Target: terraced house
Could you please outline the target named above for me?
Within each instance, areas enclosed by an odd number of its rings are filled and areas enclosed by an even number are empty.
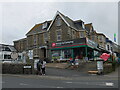
[[[92,23],[86,24],[81,20],[76,20],[74,21],[68,17],[57,11],[56,14],[52,20],[43,22],[44,23],[36,24],[26,35],[26,37],[24,41],[25,47],[22,51],[19,48],[24,44],[19,44],[24,42],[20,40],[14,41],[14,45],[17,50],[22,53],[25,50],[28,56],[28,60],[36,58],[47,58],[50,60],[56,59],[61,60],[67,60],[71,57],[76,58],[74,57],[78,56],[82,59],[94,59],[95,52],[97,52],[106,51],[105,46],[106,41],[105,40],[106,36],[103,34],[97,33],[94,29]],[[99,46],[102,47],[103,50],[100,49]],[[91,55],[92,54],[94,55]]]

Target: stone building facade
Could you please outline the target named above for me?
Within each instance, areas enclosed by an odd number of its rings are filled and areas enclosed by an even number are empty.
[[[52,20],[43,22],[44,23],[37,24],[26,34],[26,38],[25,39],[17,40],[19,41],[14,41],[14,45],[18,52],[20,52],[27,51],[25,52],[29,54],[28,55],[29,59],[34,59],[35,57],[42,58],[47,58],[51,59],[51,52],[50,48],[52,43],[57,42],[67,41],[75,39],[84,38],[91,40],[91,42],[96,43],[97,43],[99,47],[105,50],[106,50],[105,46],[106,42],[106,37],[105,35],[101,33],[97,33],[96,30],[94,30],[92,23],[86,24],[81,20],[78,20],[74,21],[68,17],[64,15],[58,11],[57,12],[53,19]]]

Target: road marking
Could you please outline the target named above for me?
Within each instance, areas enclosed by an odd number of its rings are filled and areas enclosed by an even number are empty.
[[[59,88],[64,88],[62,87],[56,87]]]
[[[80,76],[78,75],[72,75],[75,76]]]
[[[114,86],[114,83],[105,83],[107,87],[108,86]]]
[[[92,85],[105,86],[114,86],[114,83],[108,82],[64,82],[69,84],[72,83],[81,84],[88,85]]]
[[[29,84],[21,83],[18,85],[27,85]]]
[[[74,83],[72,82],[65,82],[68,83]]]
[[[95,76],[98,74],[91,74],[89,75]]]

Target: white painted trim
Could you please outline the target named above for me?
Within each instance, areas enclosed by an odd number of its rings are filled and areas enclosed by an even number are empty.
[[[50,28],[55,20],[56,16],[59,15],[64,21],[67,25],[67,26],[72,28],[73,29],[77,31],[80,31],[69,25],[69,24],[62,16],[58,10],[56,13],[56,14],[53,19],[46,31],[35,33],[30,34],[26,34],[26,36],[33,35],[34,34],[43,33],[49,31]]]
[[[59,15],[64,21],[67,25],[67,26],[72,28],[78,31],[78,30],[73,27],[71,27],[67,21],[63,18],[59,11],[57,11],[56,14],[53,19],[47,30],[48,32],[53,23],[57,15]]]

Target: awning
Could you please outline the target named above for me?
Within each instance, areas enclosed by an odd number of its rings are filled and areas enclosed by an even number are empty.
[[[60,47],[51,48],[50,50],[56,50],[65,49],[69,49],[72,48],[70,49],[75,48],[84,47],[88,47],[94,49],[94,48],[85,44],[83,45],[78,45],[70,46],[72,45],[68,46]]]

